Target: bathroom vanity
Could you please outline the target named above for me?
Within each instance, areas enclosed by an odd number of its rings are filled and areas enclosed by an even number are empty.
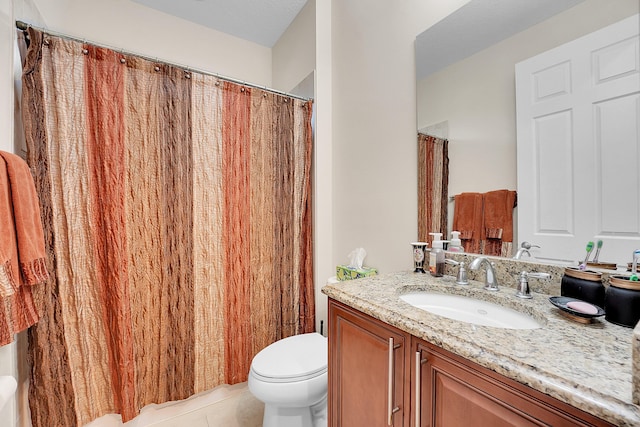
[[[423,274],[401,272],[326,285],[322,291],[329,296],[329,426],[346,426],[502,426],[550,425],[557,426],[640,426],[640,407],[633,404],[632,351],[633,330],[610,324],[601,317],[590,324],[576,323],[561,315],[548,299],[550,295],[534,293],[531,300],[515,298],[515,289],[503,285],[498,292],[484,291],[482,283],[472,280],[468,286],[456,285],[453,277],[436,278]],[[443,317],[406,303],[399,296],[417,292],[429,292],[465,296],[509,307],[537,321],[541,327],[534,329],[510,329],[484,326]]]

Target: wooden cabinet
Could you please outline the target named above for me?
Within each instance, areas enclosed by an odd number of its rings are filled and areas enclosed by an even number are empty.
[[[610,426],[606,422],[574,407],[503,376],[422,340],[413,337],[412,347],[414,351],[413,421],[412,426],[429,427],[445,426],[449,427],[486,426],[496,427],[519,426]]]
[[[376,427],[381,426],[409,427],[410,385],[410,368],[407,362],[410,350],[410,335],[337,302],[331,301],[329,308],[329,427]]]
[[[604,421],[567,404],[433,345],[338,302],[329,299],[329,427],[381,427],[385,426],[422,427],[441,427],[472,426],[476,427],[527,426],[613,426]]]

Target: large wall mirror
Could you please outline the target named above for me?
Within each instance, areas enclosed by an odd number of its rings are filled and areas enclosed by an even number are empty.
[[[517,173],[517,149],[515,64],[639,13],[640,6],[638,0],[618,0],[604,2],[600,0],[472,0],[416,37],[417,115],[419,132],[448,139],[449,169],[448,196],[448,231],[452,231],[452,222],[455,203],[451,200],[453,196],[468,192],[483,193],[500,189],[519,191]],[[561,258],[572,262],[584,256],[586,242],[581,240],[571,244]],[[515,210],[513,248],[514,253],[522,241],[517,234],[518,206]],[[637,184],[635,193],[640,194]]]

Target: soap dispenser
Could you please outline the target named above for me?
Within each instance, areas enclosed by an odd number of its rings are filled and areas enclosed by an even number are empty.
[[[457,252],[461,253],[465,251],[461,243],[460,235],[460,231],[452,231],[451,234],[451,240],[448,249],[448,251],[453,252]]]
[[[443,276],[444,270],[445,260],[445,256],[443,248],[442,233],[428,233],[434,237],[432,244],[432,248],[429,255],[429,271],[431,275],[435,277],[439,277]]]

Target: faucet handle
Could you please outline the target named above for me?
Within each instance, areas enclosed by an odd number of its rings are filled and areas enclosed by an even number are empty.
[[[540,246],[533,244],[527,241],[523,241],[521,244],[521,248],[527,249],[527,250],[535,247],[536,248],[540,248]]]
[[[465,268],[465,263],[460,261],[459,266],[458,273],[456,279],[456,284],[463,285],[468,285],[469,283],[468,281],[467,272]]]
[[[517,289],[516,296],[520,298],[528,299],[532,298],[528,282],[528,279],[531,278],[548,279],[552,276],[548,273],[540,272],[530,272],[522,271],[520,274],[518,287]]]
[[[551,274],[542,272],[530,272],[526,274],[529,276],[527,277],[534,278],[543,279],[547,279],[551,277]]]
[[[448,264],[454,265],[459,267],[458,270],[456,277],[456,284],[463,285],[467,285],[469,284],[464,262],[458,262],[454,260],[448,258],[444,260]]]

